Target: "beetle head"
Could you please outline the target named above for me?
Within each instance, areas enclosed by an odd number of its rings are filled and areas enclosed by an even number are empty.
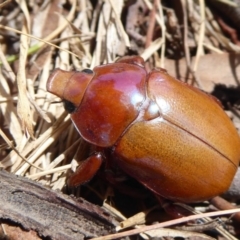
[[[72,110],[75,106],[75,108],[79,106],[82,100],[85,91],[94,74],[91,70],[89,71],[83,70],[82,72],[74,71],[66,71],[59,69],[55,69],[52,73],[49,78],[47,84],[47,91],[48,91],[61,98],[66,102],[65,106],[69,106],[71,104],[72,104],[70,109],[67,107],[65,108],[70,112],[72,112]]]

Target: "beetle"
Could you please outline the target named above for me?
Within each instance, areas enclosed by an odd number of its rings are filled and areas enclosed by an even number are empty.
[[[119,59],[114,63],[97,66],[93,70],[86,69],[80,72],[76,71],[64,71],[56,68],[49,77],[47,84],[47,90],[63,99],[66,108],[69,112],[73,123],[83,139],[96,147],[96,151],[91,154],[79,167],[67,183],[71,186],[76,186],[90,180],[99,169],[105,157],[105,150],[110,151],[110,160],[129,175],[136,179],[156,194],[170,200],[182,202],[196,202],[209,199],[226,191],[231,183],[239,164],[240,156],[240,138],[233,124],[214,97],[208,95],[200,90],[178,80],[169,75],[166,70],[156,68],[147,73],[144,61],[140,56],[127,56]]]

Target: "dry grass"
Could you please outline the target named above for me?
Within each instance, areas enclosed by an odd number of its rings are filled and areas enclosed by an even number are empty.
[[[31,1],[7,1],[0,6],[2,10],[0,30],[0,59],[1,63],[0,82],[0,167],[10,172],[36,180],[53,189],[64,189],[70,168],[76,166],[76,162],[85,157],[88,147],[79,137],[63,107],[61,101],[46,91],[46,84],[50,71],[55,68],[79,70],[114,61],[117,57],[132,53],[141,55],[149,63],[149,67],[155,66],[169,68],[166,64],[166,58],[177,59],[183,58],[187,67],[191,73],[189,79],[195,79],[194,84],[202,87],[201,81],[199,77],[198,68],[202,56],[206,54],[229,52],[240,53],[240,46],[225,35],[213,15],[212,11],[206,4],[204,0],[195,1],[179,0],[176,4],[162,5],[160,1],[137,1],[138,7],[134,8],[128,1],[118,0],[95,1],[85,0],[74,0],[64,1],[56,0],[51,2]],[[93,191],[109,209],[115,203],[108,191],[112,187],[95,183],[88,186],[88,191]],[[125,218],[120,211],[110,209],[121,219]],[[132,225],[145,223],[142,219],[133,221]],[[209,207],[204,204],[198,207],[205,212]],[[181,11],[182,17],[182,23],[177,19]],[[230,234],[229,239],[235,239]],[[141,11],[137,12],[140,7]]]

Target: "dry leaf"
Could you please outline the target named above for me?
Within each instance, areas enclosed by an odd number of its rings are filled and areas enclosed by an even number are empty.
[[[229,86],[235,87],[240,85],[240,54],[230,54],[226,53],[224,54],[209,54],[201,56],[196,73],[199,78],[201,82],[202,90],[207,92],[211,92],[216,84],[222,84],[231,87]],[[177,61],[166,59],[165,62],[165,66],[169,74],[175,76],[183,81],[192,79],[192,77],[187,70],[186,62],[185,59],[180,59],[182,60]]]

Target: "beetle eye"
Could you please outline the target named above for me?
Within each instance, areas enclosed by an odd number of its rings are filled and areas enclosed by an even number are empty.
[[[76,107],[72,102],[65,100],[63,100],[64,107],[67,112],[70,113],[74,112],[76,108]]]
[[[89,74],[93,74],[93,71],[90,69],[83,69],[82,72]]]

